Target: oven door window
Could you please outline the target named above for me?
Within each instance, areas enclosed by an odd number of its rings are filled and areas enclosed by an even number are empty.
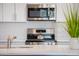
[[[48,8],[28,8],[28,17],[31,18],[47,18],[48,16]]]
[[[40,9],[40,17],[43,18],[48,18],[48,8],[44,8]]]

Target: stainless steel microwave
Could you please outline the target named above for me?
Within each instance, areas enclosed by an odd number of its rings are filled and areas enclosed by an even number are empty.
[[[28,13],[27,11],[28,15],[27,13],[27,20],[32,21],[40,21],[38,20],[42,21],[45,21],[54,20],[52,21],[56,20],[56,5],[54,4],[27,4]]]

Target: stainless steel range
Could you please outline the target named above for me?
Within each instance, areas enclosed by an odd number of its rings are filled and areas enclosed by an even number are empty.
[[[52,46],[53,43],[57,44],[57,41],[55,39],[55,29],[53,28],[42,29],[36,28],[30,28],[28,29],[27,30],[27,39],[25,43],[28,44],[33,43],[31,44],[35,43],[40,44],[42,42],[43,43],[47,43],[48,45],[51,44]]]

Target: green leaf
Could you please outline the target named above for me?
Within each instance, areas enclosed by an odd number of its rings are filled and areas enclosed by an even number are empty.
[[[66,30],[69,34],[71,37],[79,37],[79,19],[78,8],[76,9],[72,7],[70,6],[72,5],[68,6],[67,7],[67,13],[64,12],[64,15],[66,20],[66,24],[67,30]]]

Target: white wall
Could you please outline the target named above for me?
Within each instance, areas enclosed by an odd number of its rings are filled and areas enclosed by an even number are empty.
[[[26,23],[0,23],[0,41],[7,41],[5,37],[7,35],[11,35],[9,34],[14,35],[18,38],[17,39],[12,41],[15,42],[25,42],[27,37],[26,34],[27,36],[27,28],[53,28],[54,25],[56,29],[55,31],[56,35],[54,36],[56,36],[56,40],[59,41],[69,41],[69,39],[70,39],[68,34],[65,30],[65,28],[64,30],[65,24],[63,23],[56,23],[55,25],[50,22],[39,22],[41,23],[37,22],[30,22]],[[39,24],[38,25],[38,23],[39,23]]]
[[[23,23],[0,23],[0,36],[2,36],[2,39],[0,39],[1,40],[6,40],[6,36],[12,34],[10,35],[15,35],[17,38],[18,39],[13,41],[15,41],[22,40],[20,41],[25,40],[25,35],[26,35],[25,31],[26,29],[25,25],[27,24]]]
[[[68,42],[70,40],[70,36],[68,34],[66,30],[66,26],[64,22],[60,23],[62,22],[58,22],[57,24],[56,22],[56,33],[55,31],[56,35],[56,40],[58,41],[62,41],[65,42],[63,41]]]
[[[11,22],[5,23],[0,23],[0,37],[1,35],[0,40],[5,40],[7,39],[3,37],[10,34],[13,35],[14,35],[18,38],[15,40],[13,41],[20,41],[25,42],[25,41],[27,37],[26,36],[27,32],[26,34],[27,30],[26,32],[27,28],[49,28],[53,27],[53,26],[52,22],[39,22],[35,21],[34,23],[34,21],[32,22],[28,21],[24,23],[15,23],[13,22],[9,23]]]

